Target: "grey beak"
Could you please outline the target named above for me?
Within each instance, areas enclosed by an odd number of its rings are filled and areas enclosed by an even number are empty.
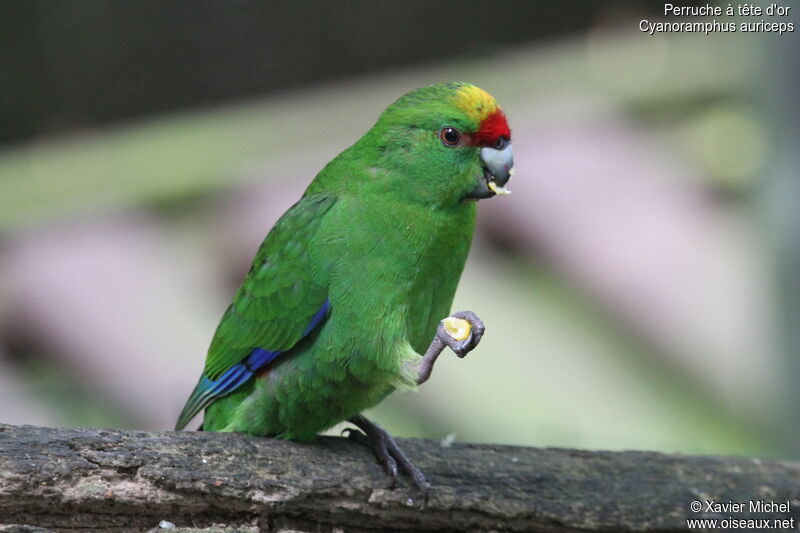
[[[511,143],[501,150],[489,147],[483,147],[480,151],[480,158],[491,176],[494,183],[501,188],[508,182],[513,172],[513,151]]]

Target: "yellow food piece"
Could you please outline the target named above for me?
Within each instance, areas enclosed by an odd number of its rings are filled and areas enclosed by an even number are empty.
[[[504,186],[499,188],[494,181],[490,181],[488,184],[489,189],[497,195],[506,195],[511,194],[512,191],[508,189]]]
[[[470,336],[471,330],[471,324],[466,320],[450,316],[442,320],[445,331],[456,340],[461,341],[466,339]]]

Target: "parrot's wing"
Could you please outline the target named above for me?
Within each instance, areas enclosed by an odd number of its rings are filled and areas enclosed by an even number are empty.
[[[257,253],[251,268],[219,324],[209,349],[203,374],[183,409],[175,428],[180,430],[198,413],[216,399],[229,394],[249,380],[255,373],[292,347],[321,323],[329,311],[326,285],[315,279],[308,245],[316,233],[325,214],[335,202],[335,197],[319,194],[304,197],[282,216],[269,233]]]

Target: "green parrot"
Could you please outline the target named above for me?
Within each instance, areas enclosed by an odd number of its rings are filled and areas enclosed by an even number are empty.
[[[461,358],[478,344],[485,327],[472,311],[448,315],[473,237],[477,200],[511,192],[504,188],[514,171],[509,127],[502,109],[488,92],[465,82],[432,85],[406,93],[385,110],[370,131],[326,165],[299,199],[276,223],[257,252],[250,269],[215,332],[200,379],[178,418],[177,431],[204,409],[202,429],[304,441],[346,419],[363,431],[350,430],[349,437],[369,445],[395,485],[399,466],[427,496],[428,485],[423,474],[406,457],[388,433],[358,413],[377,404],[395,389],[413,389],[428,379],[436,359],[447,345]]]

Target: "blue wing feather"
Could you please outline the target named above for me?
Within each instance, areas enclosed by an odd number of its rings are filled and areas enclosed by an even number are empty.
[[[255,348],[240,362],[232,366],[215,380],[209,379],[204,372],[185,406],[176,425],[176,430],[182,429],[194,416],[215,400],[231,393],[244,384],[260,370],[280,356],[284,351],[271,351],[261,348]],[[318,326],[327,315],[330,308],[330,304],[327,299],[311,320],[302,335],[301,339],[305,337]]]

